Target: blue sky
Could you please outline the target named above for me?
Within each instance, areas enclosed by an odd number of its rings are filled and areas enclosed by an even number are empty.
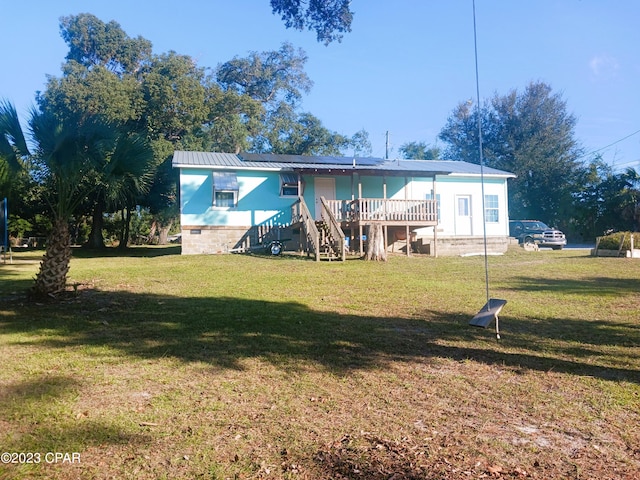
[[[472,0],[353,0],[354,19],[351,33],[327,47],[315,41],[315,33],[287,30],[279,17],[272,15],[268,0],[186,0],[180,3],[166,0],[67,0],[60,2],[45,0],[2,1],[0,8],[0,30],[3,34],[5,47],[1,52],[0,97],[10,99],[25,116],[37,90],[43,90],[47,75],[58,76],[68,48],[58,33],[60,16],[88,12],[106,22],[115,19],[130,36],[142,36],[151,41],[157,54],[171,50],[194,57],[201,67],[213,67],[236,56],[245,57],[249,51],[277,50],[285,40],[306,51],[309,58],[306,69],[315,86],[303,100],[302,109],[319,117],[327,128],[350,136],[362,128],[369,132],[374,156],[384,156],[387,130],[390,136],[391,156],[396,156],[402,143],[421,140],[433,145],[452,110],[459,102],[476,98]],[[544,81],[567,102],[567,110],[577,117],[576,137],[587,152],[599,151],[617,170],[629,167],[640,169],[640,27],[640,2],[635,0],[475,0],[481,99],[515,90],[523,91],[530,81]]]

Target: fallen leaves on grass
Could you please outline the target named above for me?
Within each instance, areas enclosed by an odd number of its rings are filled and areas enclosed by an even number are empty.
[[[417,480],[426,478],[429,468],[425,460],[428,456],[428,452],[425,446],[413,443],[410,439],[406,438],[401,441],[395,441],[381,438],[367,433],[358,436],[346,435],[326,449],[317,453],[316,458],[326,471],[330,472],[338,478],[365,478],[373,480],[387,480],[392,479]]]
[[[499,465],[494,465],[496,466],[488,466],[487,469],[488,473],[492,476],[496,477],[500,477],[501,476],[503,472],[503,468]]]

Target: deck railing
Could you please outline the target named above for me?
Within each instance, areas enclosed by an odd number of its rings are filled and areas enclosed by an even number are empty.
[[[391,222],[428,223],[437,224],[437,200],[409,200],[395,199],[363,198],[352,200],[327,200],[328,207],[338,222],[346,221],[351,222],[385,221]]]
[[[314,220],[302,196],[300,196],[298,201],[292,205],[292,223],[296,223],[300,222],[306,235],[307,242],[311,244],[311,248],[315,255],[316,261],[320,261],[320,236]]]

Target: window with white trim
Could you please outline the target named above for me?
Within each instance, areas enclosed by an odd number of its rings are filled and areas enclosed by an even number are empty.
[[[441,204],[440,199],[440,194],[436,194],[435,196],[437,212],[437,221],[440,222],[441,220],[441,213],[440,208]],[[426,195],[426,200],[432,200],[434,199],[433,190],[431,190],[431,192],[427,194]]]
[[[298,177],[296,173],[292,172],[282,172],[280,175],[280,184],[281,182],[280,195],[283,196],[299,196],[299,188]]]
[[[232,208],[237,206],[239,188],[236,173],[228,172],[213,172],[213,206],[221,208]]]
[[[499,211],[499,199],[498,195],[485,195],[485,221],[488,223],[498,223],[500,218]]]
[[[458,217],[470,217],[470,198],[467,196],[457,196],[457,201]]]

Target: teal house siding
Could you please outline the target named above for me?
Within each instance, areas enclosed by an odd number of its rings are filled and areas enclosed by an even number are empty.
[[[383,180],[382,176],[375,177],[362,175],[360,178],[362,185],[362,198],[382,198],[383,188]]]
[[[197,169],[182,169],[180,177],[181,211],[181,221],[184,225],[199,226],[235,226],[242,227],[262,225],[285,225],[291,222],[291,206],[297,198],[293,197],[280,196],[280,176],[278,172],[266,172],[236,171],[239,188],[238,192],[237,207],[217,207],[213,205],[213,176],[211,170]]]
[[[347,200],[352,198],[352,193],[357,197],[357,193],[352,192],[352,180],[350,176],[341,175],[343,176],[336,176],[336,199],[342,199]]]
[[[390,177],[386,179],[387,185],[387,198],[405,198],[404,192],[405,186],[405,177]]]

